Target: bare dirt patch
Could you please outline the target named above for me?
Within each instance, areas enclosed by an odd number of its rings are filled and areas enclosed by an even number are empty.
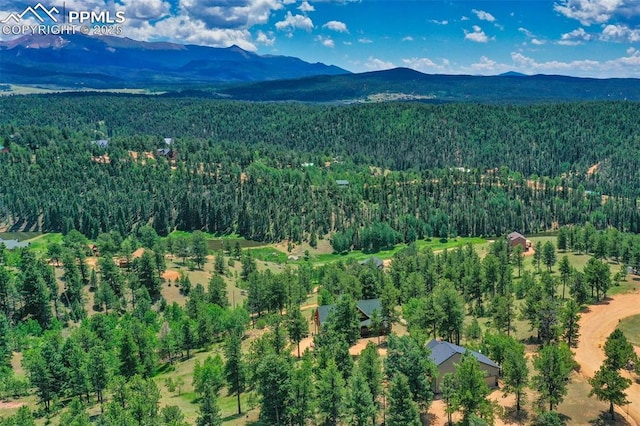
[[[597,172],[600,165],[600,163],[597,163],[593,165],[587,170],[587,176],[591,176]]]
[[[26,405],[24,402],[14,401],[1,401],[0,399],[0,411],[5,410],[16,409]]]

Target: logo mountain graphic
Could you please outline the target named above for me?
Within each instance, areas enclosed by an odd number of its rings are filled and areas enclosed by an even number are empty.
[[[58,14],[59,10],[54,6],[48,9],[40,3],[38,3],[33,7],[29,6],[21,13],[12,13],[4,19],[0,21],[2,23],[7,23],[12,20],[18,23],[29,13],[38,20],[42,23],[44,23],[46,17],[50,18],[55,24],[58,20],[54,14]],[[42,15],[37,12],[38,9],[46,16],[43,19]]]

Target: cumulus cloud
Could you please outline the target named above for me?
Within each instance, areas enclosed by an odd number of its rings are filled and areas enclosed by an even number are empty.
[[[346,24],[344,22],[332,20],[333,21],[329,21],[323,25],[323,28],[325,28],[338,32],[348,33],[348,29]]]
[[[275,27],[279,30],[291,30],[300,29],[304,30],[309,31],[313,28],[313,24],[312,20],[308,17],[303,15],[294,15],[288,11],[283,21],[276,22]]]
[[[468,40],[479,43],[485,43],[489,41],[490,39],[479,26],[475,25],[473,26],[473,30],[472,32],[465,30],[464,31],[465,35],[465,39]]]
[[[168,16],[170,12],[170,3],[160,0],[125,0],[123,3],[125,10],[127,19],[153,20]]]
[[[530,41],[533,45],[542,45],[546,44],[546,41],[541,39],[537,38],[535,34],[530,31],[526,28],[522,27],[518,27],[518,31],[524,34]],[[525,43],[522,44],[526,44],[526,41]]]
[[[369,44],[374,42],[371,39],[364,37],[358,39],[358,42],[362,44]]]
[[[492,14],[482,10],[472,9],[472,11],[478,18],[478,19],[494,23],[496,19]]]
[[[193,44],[217,47],[228,47],[232,45],[236,45],[248,51],[256,51],[257,49],[252,39],[250,32],[246,29],[214,28],[209,28],[203,21],[191,18],[187,16],[173,16],[153,24],[148,21],[143,22],[137,26],[130,26],[129,20],[125,24],[124,33],[129,37],[140,40],[168,39],[185,44]]]
[[[305,0],[302,3],[297,9],[303,12],[311,12],[315,11],[315,8]]]
[[[364,64],[367,69],[373,71],[379,70],[383,70],[395,68],[395,65],[391,62],[382,60],[378,58],[373,57],[369,57],[366,63]]]
[[[475,72],[492,74],[500,72],[499,64],[495,61],[483,55],[478,62],[472,64],[471,67]]]
[[[267,23],[271,15],[272,11],[282,9],[282,4],[277,0],[180,0],[179,6],[181,16],[203,21],[208,29],[233,28],[240,28],[247,29],[254,25]]]
[[[601,24],[609,21],[612,17],[617,15],[622,16],[627,15],[635,9],[637,13],[638,6],[636,0],[560,0],[554,6],[554,10],[567,17],[580,21],[582,25],[588,26],[592,24]]]
[[[272,32],[266,33],[261,30],[259,30],[256,35],[255,39],[256,43],[261,44],[267,46],[273,46],[275,42],[276,39]]]
[[[406,36],[402,38],[402,41],[412,41],[415,39],[411,36]]]
[[[635,43],[640,41],[640,29],[631,29],[625,25],[615,25],[611,24],[604,27],[600,38],[605,41],[615,41]]]
[[[564,62],[556,60],[541,62],[520,52],[511,52],[511,63],[500,63],[484,56],[477,62],[461,70],[474,73],[495,75],[510,70],[515,70],[527,74],[549,74],[572,75],[583,77],[609,78],[614,77],[639,77],[640,59],[640,51],[634,48],[627,49],[626,56],[603,61],[588,59],[583,59]]]
[[[321,43],[323,46],[331,48],[335,47],[335,44],[331,37],[325,37],[320,35],[315,37],[315,40]]]
[[[439,25],[446,25],[450,22],[448,20],[444,20],[440,21],[438,20],[432,19],[427,22],[433,23]]]
[[[561,39],[557,43],[561,45],[573,46],[581,44],[585,42],[585,41],[589,41],[593,39],[593,35],[587,32],[582,28],[578,28],[568,33],[562,34]]]
[[[425,57],[414,57],[410,58],[402,59],[403,65],[407,67],[421,72],[428,73],[440,73],[449,71],[449,61],[446,59],[442,59],[440,63],[438,63],[429,58]]]

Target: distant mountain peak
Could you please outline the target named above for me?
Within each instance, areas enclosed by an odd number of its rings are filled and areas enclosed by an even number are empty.
[[[1,83],[28,84],[49,84],[67,87],[81,86],[98,88],[115,87],[145,87],[164,84],[242,82],[300,78],[321,75],[348,74],[347,70],[323,64],[312,64],[293,57],[281,56],[263,56],[247,51],[236,45],[224,48],[180,44],[168,42],[147,42],[124,37],[108,36],[95,37],[86,35],[75,34],[50,36],[24,36],[10,41],[0,41],[0,50],[2,57],[0,64]],[[87,57],[91,58],[92,67],[86,67]]]
[[[526,77],[529,75],[514,71],[507,71],[507,72],[500,74],[499,75],[499,76],[504,77]]]

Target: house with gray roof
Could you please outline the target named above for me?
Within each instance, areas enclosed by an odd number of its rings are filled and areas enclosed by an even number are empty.
[[[104,149],[108,148],[109,144],[109,140],[107,139],[98,139],[100,140],[95,140],[91,142],[93,144],[99,147],[100,148]]]
[[[433,391],[436,393],[441,393],[441,387],[442,379],[445,374],[456,372],[456,365],[459,364],[462,356],[467,351],[477,359],[480,365],[480,369],[485,372],[485,382],[490,388],[494,388],[498,386],[498,378],[500,374],[500,366],[481,353],[467,349],[449,342],[433,339],[425,345],[431,351],[430,358],[436,365],[438,373],[437,377],[433,380]]]
[[[384,265],[384,263],[381,259],[376,256],[373,256],[359,262],[360,265],[371,265],[374,267],[378,269],[383,269]]]
[[[382,308],[380,299],[369,299],[365,300],[358,300],[356,303],[356,308],[358,312],[358,316],[360,321],[360,333],[362,337],[368,337],[371,333],[372,319],[375,310],[381,315]],[[314,317],[316,332],[320,332],[336,305],[322,305],[317,308]]]
[[[23,242],[13,239],[5,240],[1,238],[0,239],[0,244],[4,245],[6,249],[12,250],[18,248],[28,247],[31,244],[28,242]]]

